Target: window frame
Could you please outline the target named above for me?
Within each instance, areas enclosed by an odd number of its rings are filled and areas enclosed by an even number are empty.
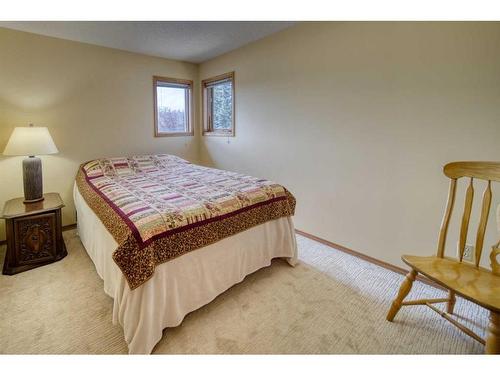
[[[203,136],[212,136],[235,137],[235,84],[234,71],[231,72],[225,73],[220,75],[205,79],[201,81],[202,101],[202,106]],[[209,100],[208,87],[219,81],[223,81],[225,80],[230,80],[232,84],[232,118],[231,129],[227,130],[216,130],[212,128],[211,116],[211,112],[208,101]]]
[[[153,76],[153,89],[154,121],[154,137],[189,136],[194,136],[193,113],[193,80],[181,79],[159,76]],[[157,88],[162,86],[158,86],[158,83],[175,84],[185,85],[189,87],[186,91],[186,102],[187,124],[187,131],[181,132],[160,132],[158,129],[158,117],[157,94]]]

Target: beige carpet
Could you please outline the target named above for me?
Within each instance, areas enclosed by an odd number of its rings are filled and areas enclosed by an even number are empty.
[[[482,353],[483,347],[456,329],[427,307],[402,308],[394,323],[385,322],[385,315],[402,277],[384,269],[299,236],[298,241],[301,264],[294,268],[277,259],[272,265],[249,276],[241,283],[233,287],[208,305],[188,315],[180,327],[165,330],[163,338],[156,347],[154,353]],[[103,293],[103,286],[75,231],[64,232],[69,255],[60,262],[13,276],[0,275],[0,353],[126,353],[127,349],[120,327],[111,324],[112,300]],[[467,325],[483,336],[487,318],[487,312],[459,298],[455,310]],[[411,295],[430,296],[444,295],[440,291],[417,282]],[[0,249],[1,263],[5,252],[5,246]]]

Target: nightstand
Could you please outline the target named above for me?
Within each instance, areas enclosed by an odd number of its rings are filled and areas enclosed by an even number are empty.
[[[67,253],[62,234],[61,210],[64,205],[59,193],[44,193],[44,200],[34,203],[23,204],[23,197],[6,201],[2,216],[6,221],[7,250],[2,273],[6,275],[11,275],[22,272],[57,261],[65,257]]]

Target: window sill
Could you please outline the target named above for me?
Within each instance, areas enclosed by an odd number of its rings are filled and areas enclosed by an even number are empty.
[[[203,136],[210,136],[227,137],[233,137],[235,136],[234,132],[208,132],[204,131],[203,134]]]
[[[181,132],[177,133],[157,133],[156,132],[155,137],[168,137],[185,136],[194,136],[194,132]]]

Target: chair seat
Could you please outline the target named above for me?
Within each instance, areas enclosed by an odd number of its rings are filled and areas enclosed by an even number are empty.
[[[418,272],[446,288],[456,292],[457,294],[486,308],[500,313],[500,276],[493,274],[490,270],[483,268],[477,268],[471,264],[458,262],[456,259],[448,258],[440,258],[436,256],[428,256],[426,257],[405,255],[401,257],[403,261]]]

